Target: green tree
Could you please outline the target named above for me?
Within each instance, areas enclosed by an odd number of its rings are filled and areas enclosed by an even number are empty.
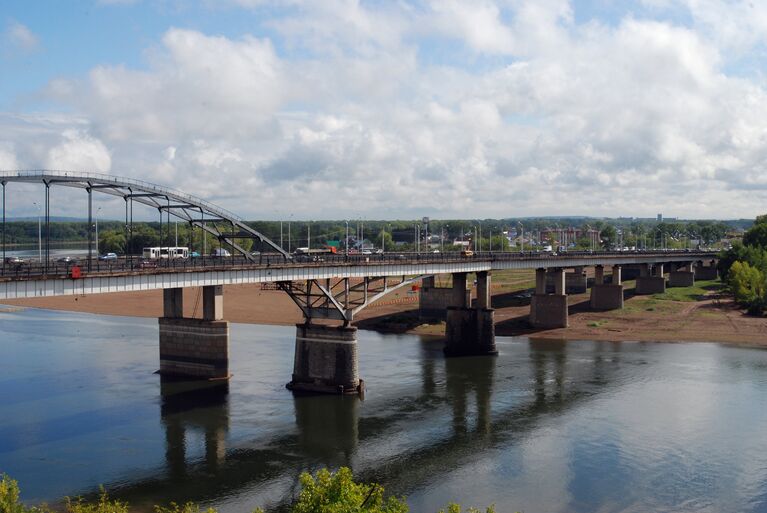
[[[313,476],[308,473],[304,473],[299,477],[302,488],[297,502],[292,509],[292,513],[340,513],[344,512],[397,513],[406,513],[410,510],[404,500],[391,496],[384,500],[384,488],[377,484],[355,483],[350,468],[343,467],[333,474],[326,469],[321,469]]]
[[[757,268],[753,267],[747,262],[737,261],[733,263],[728,275],[728,285],[737,302],[747,307],[750,314],[759,315],[763,312],[765,304],[765,291],[767,288],[765,281],[765,275]]]

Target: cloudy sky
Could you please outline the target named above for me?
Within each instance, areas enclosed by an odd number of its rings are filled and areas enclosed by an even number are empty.
[[[535,0],[463,1],[263,0],[81,0],[77,2],[4,0],[0,6],[0,169],[61,169],[93,171],[144,179],[198,195],[250,218],[465,218],[547,215],[670,216],[697,218],[751,217],[767,211],[767,82],[767,2],[728,0]],[[24,187],[9,190],[14,215],[32,214]],[[80,214],[78,202],[58,200],[54,214]]]

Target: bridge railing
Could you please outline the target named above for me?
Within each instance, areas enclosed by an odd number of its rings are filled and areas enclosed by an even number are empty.
[[[126,273],[140,273],[145,274],[171,272],[186,272],[203,270],[242,269],[277,267],[321,267],[331,265],[375,265],[396,264],[409,265],[425,263],[449,263],[478,261],[489,262],[523,260],[550,260],[554,258],[565,260],[578,257],[675,256],[689,256],[690,260],[715,257],[717,252],[675,251],[593,252],[589,251],[563,252],[557,255],[549,252],[488,252],[477,252],[471,256],[463,256],[458,252],[432,253],[410,253],[400,252],[372,254],[339,254],[297,255],[291,260],[286,260],[281,254],[265,253],[254,256],[256,262],[250,261],[243,256],[218,257],[204,256],[198,258],[149,260],[136,255],[109,260],[90,259],[90,261],[64,257],[46,262],[34,261],[15,262],[13,257],[8,257],[0,267],[0,277],[13,280],[34,279],[44,276],[63,278]]]

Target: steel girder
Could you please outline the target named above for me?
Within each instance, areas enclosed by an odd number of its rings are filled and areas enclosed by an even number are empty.
[[[287,293],[302,311],[306,320],[317,319],[329,319],[340,320],[347,324],[351,322],[356,314],[384,296],[400,288],[410,285],[433,275],[429,274],[410,277],[403,276],[393,283],[390,277],[376,277],[364,278],[353,284],[349,278],[317,280],[313,279],[299,282],[295,281],[277,282],[278,287]]]
[[[18,182],[57,185],[101,192],[143,204],[167,213],[194,226],[198,226],[221,241],[229,245],[251,261],[255,261],[254,257],[235,242],[235,238],[247,238],[256,239],[269,246],[288,260],[293,257],[263,234],[245,224],[243,220],[231,211],[202,199],[182,192],[140,180],[104,174],[51,170],[0,171],[0,180],[5,183]],[[227,224],[228,231],[219,228],[219,224]]]

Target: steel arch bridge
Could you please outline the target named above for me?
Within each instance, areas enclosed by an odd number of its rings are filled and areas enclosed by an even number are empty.
[[[105,174],[56,170],[20,170],[16,171],[0,171],[0,182],[2,189],[3,224],[5,223],[6,187],[8,183],[36,183],[45,185],[46,262],[50,255],[50,187],[54,185],[83,189],[88,193],[89,253],[93,238],[92,227],[92,192],[99,192],[123,198],[125,202],[126,244],[132,234],[133,214],[133,203],[136,202],[158,210],[160,217],[160,232],[162,237],[163,213],[166,217],[169,228],[171,216],[187,223],[192,227],[198,227],[232,248],[250,261],[255,261],[254,257],[236,242],[237,239],[253,239],[269,246],[286,260],[292,259],[290,254],[263,234],[247,225],[239,216],[224,208],[192,195],[145,181]]]

